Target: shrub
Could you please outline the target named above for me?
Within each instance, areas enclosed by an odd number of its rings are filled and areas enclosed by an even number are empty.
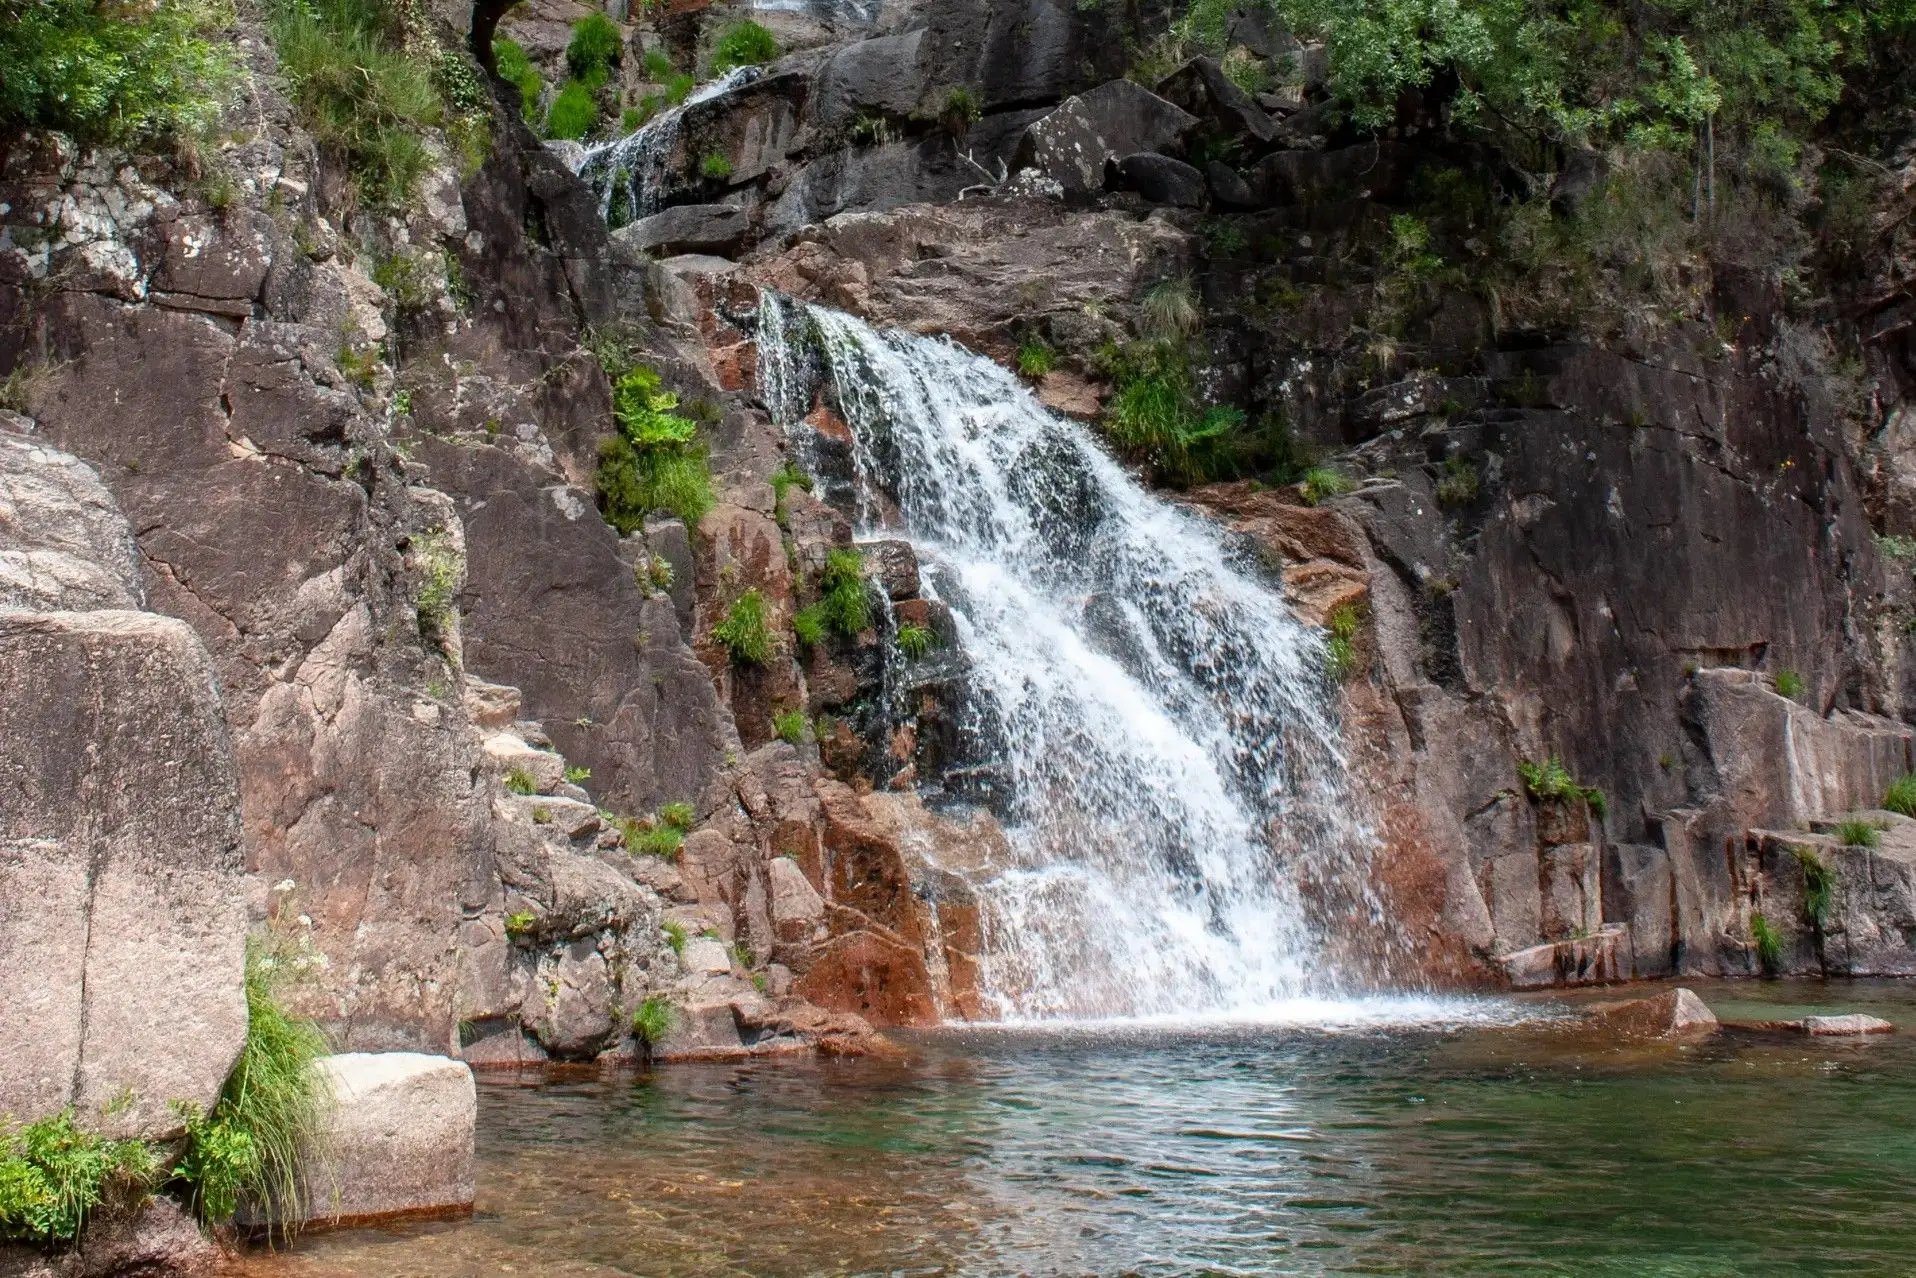
[[[217,6],[197,0],[165,0],[142,6],[107,5],[90,0],[8,0],[0,5],[0,133],[30,126],[59,131],[86,143],[139,143],[168,134],[199,135],[215,123],[240,69],[230,46],[212,36],[220,19]]]
[[[870,613],[863,573],[862,556],[855,550],[832,550],[827,557],[827,563],[820,580],[821,597],[816,606],[820,608],[819,616],[825,626],[844,637],[854,637],[870,626]]]
[[[645,515],[655,510],[667,510],[694,528],[715,503],[710,474],[695,422],[672,412],[678,405],[677,395],[663,390],[659,375],[651,369],[634,366],[619,376],[614,387],[614,414],[619,434],[601,444],[597,481],[604,518],[623,534],[642,528]]]
[[[1017,364],[1019,372],[1027,378],[1040,378],[1054,370],[1056,363],[1056,353],[1046,342],[1034,338],[1021,345],[1017,353]]]
[[[544,89],[543,79],[533,66],[524,48],[515,41],[502,38],[495,40],[493,47],[496,67],[500,76],[519,90],[522,116],[527,122],[534,121]]]
[[[537,926],[537,915],[528,909],[507,914],[504,919],[504,929],[508,937],[516,940],[531,936]]]
[[[686,944],[688,940],[688,934],[683,924],[673,920],[666,920],[662,926],[662,930],[669,946],[675,954],[682,956]]]
[[[583,766],[572,765],[566,767],[563,774],[566,782],[577,785],[589,780],[592,775],[591,769]]]
[[[961,139],[969,129],[981,116],[981,109],[976,97],[968,87],[957,86],[947,92],[939,117],[940,123],[954,139]]]
[[[1827,927],[1833,905],[1836,876],[1834,869],[1823,862],[1812,848],[1799,846],[1792,851],[1804,875],[1804,910],[1806,918],[1819,933]]]
[[[891,126],[883,115],[871,112],[861,111],[855,115],[850,127],[850,136],[854,143],[867,146],[880,145],[890,141],[892,136]]]
[[[538,793],[538,781],[529,771],[514,768],[506,773],[503,784],[507,793],[519,796],[530,796]]]
[[[421,636],[444,649],[450,644],[453,626],[458,616],[455,599],[464,577],[465,565],[450,534],[442,529],[436,529],[414,540],[412,556],[419,576],[419,584],[414,596],[417,626]]]
[[[709,152],[702,158],[700,165],[700,174],[707,180],[722,181],[731,177],[733,170],[733,166],[727,157],[717,152]]]
[[[802,744],[808,724],[806,717],[798,708],[775,714],[772,720],[775,736],[795,746]]]
[[[1607,814],[1607,798],[1600,788],[1583,786],[1572,777],[1558,756],[1552,755],[1541,763],[1525,760],[1518,763],[1517,768],[1520,778],[1531,797],[1540,802],[1571,802],[1581,798],[1600,819]]]
[[[1193,382],[1186,347],[1182,340],[1159,339],[1121,348],[1108,345],[1100,354],[1100,362],[1117,385],[1106,406],[1103,424],[1107,435],[1122,456],[1151,465],[1162,481],[1181,486],[1237,472],[1236,437],[1243,424],[1243,414],[1234,408],[1202,406]]]
[[[1442,473],[1436,485],[1436,497],[1440,504],[1446,506],[1458,506],[1467,505],[1476,499],[1480,490],[1480,480],[1478,472],[1473,464],[1464,458],[1453,456],[1445,460]]]
[[[1793,699],[1801,695],[1804,689],[1803,679],[1791,669],[1781,669],[1775,674],[1774,683],[1776,692],[1786,698]]]
[[[1876,848],[1880,843],[1880,832],[1877,826],[1868,821],[1859,819],[1846,819],[1837,824],[1835,832],[1839,842],[1846,847]]]
[[[659,817],[666,825],[684,832],[692,829],[697,819],[696,809],[688,802],[673,802],[662,805],[659,811]]]
[[[759,590],[750,588],[733,603],[722,621],[713,627],[712,636],[727,648],[734,662],[761,666],[770,662],[774,650],[771,635],[766,624],[766,605]]]
[[[0,1239],[40,1244],[67,1243],[76,1239],[92,1210],[116,1192],[131,1196],[142,1194],[154,1181],[160,1166],[157,1156],[143,1141],[111,1140],[74,1128],[71,1108],[45,1119],[0,1133]]]
[[[1306,471],[1301,482],[1302,496],[1307,504],[1314,506],[1330,498],[1346,494],[1354,490],[1355,483],[1342,473],[1330,468],[1315,467]]]
[[[268,25],[302,120],[323,148],[343,160],[359,197],[375,206],[402,207],[431,162],[420,132],[444,123],[446,112],[429,61],[411,56],[388,42],[386,16],[378,0],[266,0]]]
[[[649,1048],[655,1046],[669,1036],[677,1024],[677,1014],[669,1001],[662,996],[655,995],[646,998],[632,1016],[632,1030]],[[682,941],[676,949],[682,949]]]
[[[936,635],[929,627],[913,624],[906,624],[898,627],[896,638],[896,643],[900,651],[909,659],[915,661],[923,659],[936,645]]]
[[[1881,805],[1884,809],[1908,816],[1916,817],[1916,773],[1908,773],[1893,783],[1886,792]]]
[[[1762,912],[1752,912],[1750,926],[1752,938],[1762,973],[1767,977],[1774,977],[1781,965],[1782,953],[1781,938]]]
[[[610,78],[611,70],[621,59],[624,43],[619,28],[604,13],[594,12],[574,24],[566,52],[567,64],[575,80],[595,89]]]
[[[547,113],[545,133],[548,138],[574,141],[584,139],[598,125],[600,113],[594,90],[580,80],[569,80],[554,99]]]
[[[740,66],[764,64],[777,58],[781,51],[777,41],[768,29],[751,20],[743,20],[729,25],[722,30],[715,47],[711,68],[713,74],[718,75]]]

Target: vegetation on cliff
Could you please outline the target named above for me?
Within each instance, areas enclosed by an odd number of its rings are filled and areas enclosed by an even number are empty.
[[[614,374],[614,412],[618,433],[601,444],[597,481],[604,517],[623,534],[639,530],[647,513],[666,510],[694,528],[714,504],[711,476],[696,422],[673,411],[680,405],[677,395],[663,389],[661,375],[647,367],[629,366]],[[614,359],[613,368],[621,367],[622,359]]]
[[[47,1118],[0,1132],[0,1240],[28,1242],[43,1245],[70,1242],[77,1238],[90,1213],[111,1197],[141,1198],[160,1172],[161,1160],[154,1147],[140,1140],[113,1140],[76,1128],[71,1107]]]

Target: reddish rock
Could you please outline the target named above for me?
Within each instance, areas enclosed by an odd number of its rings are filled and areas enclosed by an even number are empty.
[[[834,937],[795,984],[796,993],[827,1010],[855,1013],[878,1025],[912,1027],[938,1025],[940,1018],[930,992],[930,980],[922,955],[905,942],[867,930]]]

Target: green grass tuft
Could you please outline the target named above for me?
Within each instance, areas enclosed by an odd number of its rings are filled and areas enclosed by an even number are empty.
[[[659,819],[667,825],[683,832],[689,832],[696,823],[697,813],[692,804],[683,802],[673,802],[662,805],[659,810]]]
[[[1782,952],[1781,937],[1760,911],[1752,913],[1750,927],[1761,971],[1765,977],[1774,977],[1781,966]]]
[[[623,39],[618,26],[602,13],[594,12],[574,24],[566,52],[568,68],[575,79],[595,88],[609,80],[612,67],[622,60]]]
[[[535,121],[544,86],[543,78],[532,64],[524,48],[516,42],[509,39],[495,39],[493,47],[496,67],[501,77],[519,89],[522,118],[529,122]]]
[[[673,950],[675,955],[682,956],[689,937],[683,924],[672,920],[668,920],[661,926],[669,947]]]
[[[548,138],[562,140],[581,140],[587,137],[599,123],[600,113],[599,106],[593,89],[581,81],[574,79],[567,82],[553,100],[546,117],[545,134]]]
[[[1308,505],[1315,506],[1328,499],[1346,494],[1354,490],[1355,483],[1342,473],[1328,467],[1315,467],[1305,472],[1301,482],[1302,496]]]
[[[794,746],[802,744],[809,724],[807,718],[801,710],[793,709],[774,715],[773,722],[774,731],[778,738]]]
[[[1476,500],[1481,486],[1479,474],[1474,465],[1465,458],[1453,456],[1446,459],[1436,486],[1436,496],[1439,504],[1447,507],[1467,505]]]
[[[896,638],[897,648],[909,659],[915,661],[920,660],[927,656],[937,644],[937,637],[929,627],[913,624],[906,624],[898,627]]]
[[[1836,875],[1834,868],[1825,864],[1811,847],[1802,846],[1791,849],[1804,875],[1804,916],[1819,933],[1827,928],[1834,902]]]
[[[1777,670],[1774,680],[1775,689],[1778,694],[1786,698],[1793,699],[1801,695],[1804,689],[1804,683],[1800,675],[1789,669]]]
[[[667,999],[662,996],[655,995],[647,998],[632,1015],[632,1030],[649,1048],[656,1046],[669,1036],[676,1027],[678,1020],[676,1011]],[[676,925],[668,924],[668,931]]]
[[[1031,379],[1040,378],[1053,371],[1056,365],[1056,352],[1045,342],[1034,337],[1021,345],[1017,353],[1017,364],[1020,374]]]
[[[765,64],[780,56],[781,49],[776,39],[767,28],[751,20],[743,20],[729,25],[722,30],[715,47],[711,67],[712,74],[719,75],[740,66]]]
[[[821,597],[813,607],[818,610],[814,615],[822,626],[844,637],[854,637],[871,625],[869,600],[863,574],[862,556],[857,550],[841,549],[829,552],[826,565],[819,582]]]
[[[515,768],[507,772],[502,782],[507,793],[519,796],[530,796],[538,793],[538,781],[528,770]]]
[[[528,909],[507,914],[504,919],[504,929],[508,937],[515,940],[532,936],[537,924],[537,915]]]
[[[1886,792],[1881,805],[1884,809],[1916,818],[1916,773],[1909,773],[1892,783]]]
[[[1880,832],[1877,826],[1871,822],[1859,819],[1846,819],[1837,824],[1835,834],[1841,844],[1850,847],[1876,848],[1880,843]]]
[[[677,395],[663,389],[661,376],[647,367],[627,367],[614,378],[614,415],[619,434],[601,444],[597,482],[604,518],[623,534],[641,529],[645,515],[655,510],[667,510],[693,529],[716,502],[704,448],[697,434],[697,422],[673,412],[679,405]],[[609,348],[599,354],[603,364],[612,352]]]
[[[766,623],[767,609],[763,597],[757,589],[748,590],[734,602],[723,620],[712,628],[712,637],[725,646],[736,663],[763,666],[771,660],[774,650],[773,640]]]
[[[734,167],[726,156],[718,152],[709,152],[702,159],[700,165],[701,176],[708,180],[722,181],[732,177]]]

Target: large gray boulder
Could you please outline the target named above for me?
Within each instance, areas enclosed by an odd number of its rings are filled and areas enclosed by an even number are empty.
[[[177,1128],[171,1101],[211,1107],[244,1041],[248,1022],[242,984],[246,914],[236,775],[211,661],[189,626],[151,613],[112,611],[0,614],[0,793],[0,974],[0,1111],[33,1118],[73,1105],[82,1123],[118,1135],[153,1134]]]
[[[1057,182],[1067,191],[1086,193],[1102,190],[1105,161],[1141,152],[1174,150],[1198,123],[1197,118],[1129,80],[1115,80],[1064,101],[1054,112],[1030,126],[1021,137],[1012,166],[1014,170],[1031,169]]]
[[[694,204],[673,206],[629,224],[612,233],[615,240],[641,252],[657,252],[669,255],[689,253],[728,253],[738,248],[751,228],[751,213],[743,207],[723,204]]]

